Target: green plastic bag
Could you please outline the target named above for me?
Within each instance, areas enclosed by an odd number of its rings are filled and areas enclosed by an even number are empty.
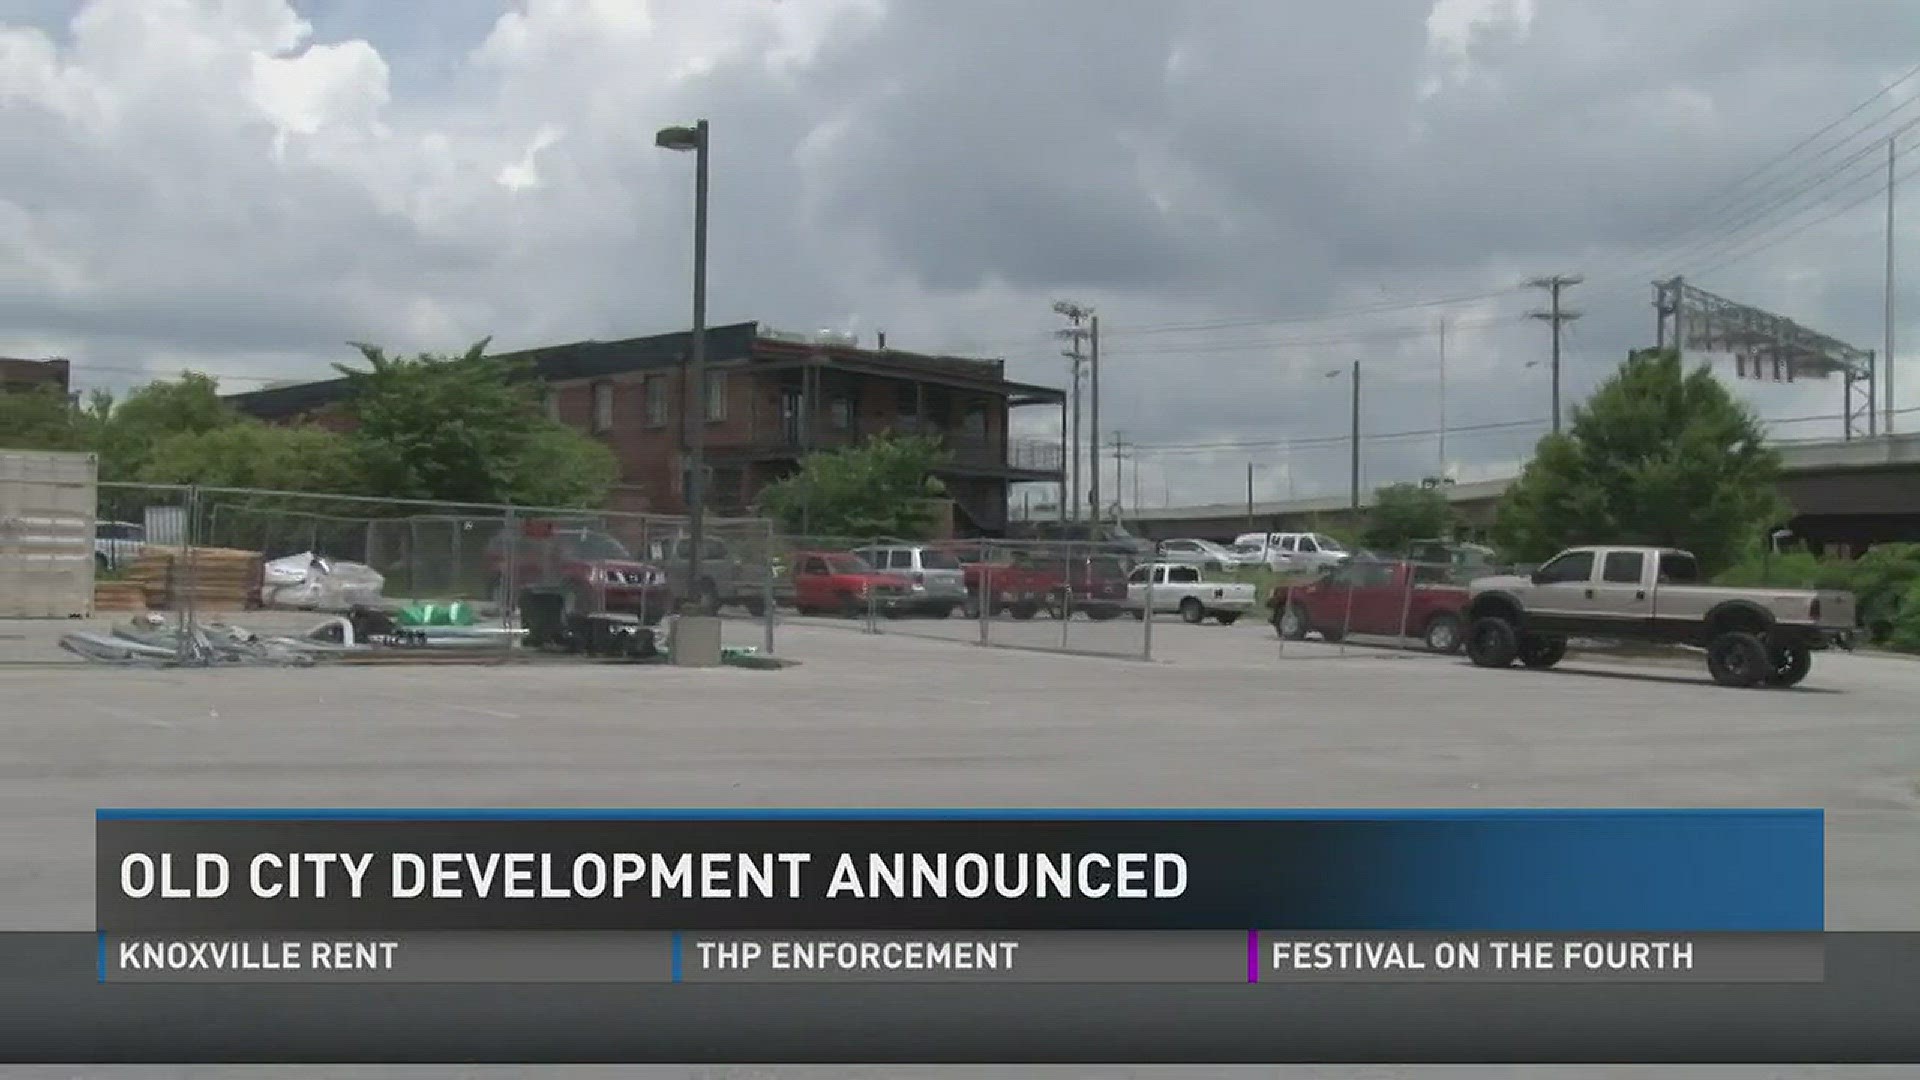
[[[470,626],[475,622],[471,606],[459,600],[449,603],[426,603],[409,605],[401,609],[395,618],[398,623],[405,626]]]

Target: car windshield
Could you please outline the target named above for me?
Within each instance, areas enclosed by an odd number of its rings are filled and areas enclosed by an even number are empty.
[[[825,561],[831,573],[842,574],[861,574],[874,572],[873,566],[860,557],[848,554],[826,556]]]
[[[1325,535],[1315,534],[1315,539],[1321,551],[1339,553],[1347,551],[1338,541]]]
[[[952,570],[961,568],[961,564],[958,558],[948,552],[932,549],[922,549],[920,559],[922,568],[932,570]]]
[[[630,561],[632,557],[629,551],[614,538],[604,533],[586,532],[569,537],[568,546],[574,556],[583,560],[602,561]]]

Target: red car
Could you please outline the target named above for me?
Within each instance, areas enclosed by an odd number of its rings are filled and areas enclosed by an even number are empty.
[[[802,551],[792,554],[792,589],[794,606],[803,615],[831,613],[860,618],[871,607],[889,616],[900,614],[913,602],[910,580],[896,575],[879,572],[858,556],[843,552]]]
[[[515,591],[531,587],[562,588],[566,593],[566,613],[616,612],[638,615],[649,626],[673,610],[674,598],[665,574],[655,566],[634,559],[622,543],[604,532],[575,526],[557,526],[536,520],[525,522],[512,544],[513,584]],[[507,545],[503,534],[488,544],[487,555],[494,574],[494,596],[502,598],[506,587]]]
[[[1315,631],[1327,641],[1338,642],[1348,633],[1420,637],[1430,651],[1458,653],[1464,641],[1464,610],[1470,593],[1466,586],[1454,583],[1448,567],[1416,563],[1358,560],[1331,569],[1309,584],[1275,589],[1269,602],[1273,610],[1272,621],[1281,637],[1298,640]]]

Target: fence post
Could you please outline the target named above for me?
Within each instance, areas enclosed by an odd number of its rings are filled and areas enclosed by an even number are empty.
[[[176,594],[179,641],[179,659],[183,662],[200,660],[197,638],[197,558],[196,549],[200,510],[200,492],[197,484],[189,484],[186,490],[186,504],[182,536],[182,561],[184,565],[184,588]]]
[[[871,634],[879,634],[876,611],[877,603],[877,589],[870,583],[863,587],[867,603],[865,632]]]
[[[1342,630],[1339,645],[1339,656],[1346,657],[1347,641],[1350,635],[1351,619],[1355,581],[1357,574],[1353,568],[1353,562],[1348,560],[1345,600],[1345,607]]]
[[[992,609],[994,605],[992,549],[991,541],[981,541],[977,565],[981,568],[976,589],[976,603],[979,628],[979,644],[985,646],[990,644],[990,623]]]
[[[776,592],[774,583],[775,571],[775,539],[773,526],[769,522],[761,556],[763,582],[762,587],[763,601],[763,634],[765,650],[768,655],[774,655],[776,646],[775,613]]]
[[[504,554],[501,584],[502,591],[500,616],[503,628],[508,631],[504,639],[510,644],[513,639],[512,630],[517,626],[518,524],[514,509],[510,504],[504,511],[503,529],[505,533],[503,547]]]
[[[1283,658],[1285,654],[1285,648],[1286,636],[1284,632],[1284,622],[1286,615],[1291,609],[1291,596],[1294,585],[1290,576],[1283,584],[1282,602],[1278,609],[1273,621],[1278,642],[1277,649],[1277,655]]]
[[[1156,540],[1150,553],[1143,597],[1142,621],[1143,625],[1143,659],[1152,660],[1152,629],[1154,618],[1153,588],[1155,575],[1160,562],[1160,542]]]
[[[1406,576],[1403,588],[1403,601],[1399,627],[1400,648],[1404,651],[1410,651],[1411,647],[1408,637],[1410,612],[1417,566],[1413,561],[1409,560],[1404,563]]]

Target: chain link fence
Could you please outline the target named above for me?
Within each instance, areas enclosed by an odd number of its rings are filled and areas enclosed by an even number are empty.
[[[777,536],[779,574],[776,600],[806,624],[1000,647],[1149,658],[1149,611],[1142,588],[1132,588],[1128,577],[1143,560],[1142,553],[1102,543],[987,540],[916,540],[891,537],[808,536]]]
[[[92,595],[83,610],[125,622],[106,631],[83,629],[68,635],[68,650],[94,660],[208,662],[257,654],[239,646],[294,639],[304,648],[377,644],[433,649],[445,656],[478,651],[512,657],[523,646],[652,642],[678,612],[722,615],[722,647],[772,654],[775,648],[775,546],[770,525],[759,519],[707,518],[697,556],[689,519],[671,515],[403,500],[252,489],[100,482],[94,486],[92,519],[76,524],[76,537],[92,531]],[[15,483],[27,503],[36,503],[31,483]]]

